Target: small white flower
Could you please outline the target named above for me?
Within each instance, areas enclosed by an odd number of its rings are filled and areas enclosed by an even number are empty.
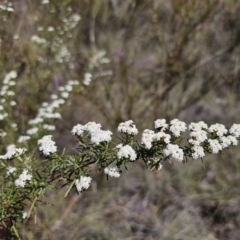
[[[170,156],[180,162],[182,162],[184,157],[184,155],[183,151],[178,145],[172,144],[168,144],[166,147],[166,149],[164,149],[164,152],[166,156]]]
[[[28,121],[28,124],[31,125],[35,125],[39,123],[43,122],[43,119],[38,117],[38,118],[33,119]]]
[[[155,138],[155,134],[154,131],[147,129],[146,128],[143,132],[141,142],[145,147],[146,149],[150,149],[152,146],[152,142],[153,142]]]
[[[35,135],[38,131],[39,129],[37,127],[33,127],[35,128],[28,129],[26,132],[27,135]]]
[[[27,141],[32,137],[28,136],[24,135],[26,136],[20,136],[17,141],[17,142],[22,143]]]
[[[230,135],[226,137],[232,142],[230,143],[235,146],[238,144],[238,139],[237,141],[236,137]]]
[[[85,73],[84,75],[83,84],[87,86],[91,83],[92,78],[92,74],[90,73]]]
[[[65,91],[66,92],[61,92],[61,97],[65,98],[65,99],[69,97],[69,92]]]
[[[154,123],[155,129],[161,129],[159,130],[164,131],[168,128],[168,124],[166,123],[166,119],[157,119]]]
[[[225,126],[221,124],[217,123],[212,125],[211,125],[208,130],[210,133],[214,133],[212,132],[216,133],[217,136],[221,137],[228,132],[227,131],[227,130]]]
[[[206,140],[207,140],[208,136],[207,138],[207,132],[203,130],[199,129],[194,128],[196,129],[190,133],[190,139],[188,141],[190,144],[195,145],[199,145]]]
[[[43,125],[43,129],[50,131],[54,131],[56,128],[54,125],[44,124]]]
[[[7,170],[6,175],[8,176],[14,172],[16,171],[16,167],[8,167]]]
[[[122,123],[119,124],[118,128],[118,132],[129,134],[133,135],[137,135],[138,134],[138,130],[137,130],[136,126],[132,120],[127,120],[129,121],[126,121]]]
[[[4,137],[8,134],[7,133],[2,131],[1,133],[0,131],[0,137]]]
[[[235,122],[229,130],[229,133],[235,137],[237,138],[240,137],[240,124],[235,124]]]
[[[223,149],[223,148],[219,142],[220,141],[213,139],[215,140],[209,139],[208,140],[209,146],[213,154],[216,154]]]
[[[26,218],[28,213],[25,211],[23,211],[22,214],[22,219],[25,219]]]
[[[85,189],[88,189],[90,185],[91,181],[91,177],[81,176],[79,180],[78,178],[75,182],[75,185],[77,189],[78,192],[80,192]]]
[[[170,143],[171,136],[170,135],[163,132],[159,132],[155,134],[154,138],[155,140],[165,142],[166,144]]]
[[[115,147],[120,149],[119,150],[117,154],[117,156],[119,159],[126,158],[130,158],[131,162],[132,161],[136,160],[137,156],[137,155],[135,151],[132,147],[128,145],[122,146],[122,144],[120,144]]]
[[[80,124],[76,124],[78,125],[74,126],[71,132],[73,135],[81,136],[83,133],[85,129],[85,126],[84,126]]]
[[[94,132],[91,132],[91,141],[92,143],[97,145],[102,142],[107,142],[111,141],[111,138],[112,132],[108,130],[106,131],[102,130],[98,130]]]
[[[26,149],[24,148],[15,148],[17,147],[13,144],[12,144],[7,147],[7,151],[5,155],[0,155],[0,159],[10,159],[14,157],[23,155],[26,151]]]
[[[28,173],[28,170],[26,169],[24,169],[22,173],[19,177],[19,178],[15,180],[15,185],[17,186],[24,187],[26,183],[26,181],[30,181],[32,179],[32,175]]]
[[[114,177],[116,178],[120,177],[119,168],[116,166],[109,166],[104,169],[104,173],[110,176],[110,177]]]
[[[195,146],[192,147],[192,152],[193,150],[192,154],[192,158],[196,159],[201,158],[203,158],[205,155],[203,147],[195,145]]]
[[[229,147],[230,146],[232,142],[231,141],[228,137],[222,136],[221,138],[220,136],[219,142],[220,140],[220,144],[221,144],[223,149]]]
[[[206,123],[202,121],[201,121],[197,123],[192,122],[189,126],[189,130],[193,131],[206,130],[208,129],[208,127]]]
[[[93,122],[88,122],[85,126],[85,130],[89,132],[89,133],[93,133],[100,130],[101,128],[101,124]]]
[[[183,133],[186,129],[186,123],[183,122],[177,119],[173,119],[170,123],[170,127],[169,129],[173,134],[174,136],[179,137],[181,133],[182,131]]]
[[[52,138],[52,135],[46,135],[48,136],[44,136],[42,139],[38,140],[38,145],[40,145],[39,149],[45,156],[49,156],[51,154],[56,152],[57,150],[57,148],[54,141],[50,138]]]
[[[47,29],[47,31],[51,32],[54,31],[54,27],[53,26],[49,26]]]
[[[14,101],[10,101],[10,105],[12,106],[16,106],[17,103]]]

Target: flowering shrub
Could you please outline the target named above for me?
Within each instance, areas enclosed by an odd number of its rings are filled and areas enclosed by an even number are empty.
[[[103,130],[100,123],[90,122],[84,125],[78,124],[74,126],[71,132],[78,138],[78,154],[69,156],[58,154],[57,147],[51,135],[47,135],[38,140],[39,150],[45,157],[44,163],[36,169],[32,167],[37,160],[28,157],[25,149],[16,147],[12,145],[7,148],[6,154],[0,156],[1,162],[1,173],[3,185],[1,196],[2,200],[1,211],[1,225],[6,227],[6,219],[9,219],[15,231],[14,227],[15,223],[33,214],[38,201],[40,201],[47,189],[57,189],[56,183],[60,181],[62,183],[61,187],[67,186],[65,197],[74,187],[77,192],[81,192],[89,188],[91,183],[91,172],[89,167],[93,164],[97,164],[100,172],[102,169],[106,175],[110,177],[119,177],[125,168],[131,163],[142,160],[149,169],[158,171],[163,168],[165,161],[171,162],[173,160],[184,163],[190,158],[203,160],[203,157],[208,153],[212,154],[223,153],[223,150],[237,145],[240,137],[240,124],[234,124],[227,130],[225,126],[221,124],[214,124],[208,127],[206,123],[202,122],[194,123],[189,124],[187,133],[187,124],[177,119],[172,120],[168,125],[165,119],[159,119],[154,122],[155,130],[145,129],[141,135],[141,142],[137,141],[138,130],[133,121],[131,120],[119,124],[118,130],[122,135],[120,139],[122,143],[116,144],[111,131],[107,130]],[[27,200],[31,202],[31,207],[27,210],[24,205]],[[186,134],[185,139],[180,136],[184,133]]]
[[[150,178],[160,178],[172,173],[172,169],[182,163],[201,161],[209,154],[218,154],[224,157],[226,149],[230,149],[238,144],[240,132],[238,123],[228,128],[221,124],[213,124],[209,126],[205,123],[214,120],[217,109],[208,106],[209,102],[205,97],[211,96],[212,103],[224,114],[226,110],[229,118],[224,118],[224,123],[238,121],[238,98],[233,92],[239,92],[238,75],[238,55],[239,29],[233,23],[237,22],[240,5],[232,0],[223,4],[216,1],[201,2],[187,1],[165,1],[149,4],[144,1],[69,1],[47,0],[18,1],[4,0],[0,5],[0,67],[1,71],[0,98],[0,239],[6,237],[6,231],[19,238],[33,221],[39,223],[42,219],[40,211],[54,194],[86,198],[94,192],[97,183],[97,201],[101,188],[99,178],[120,178],[128,168],[131,173],[136,173],[138,168],[130,169],[131,165],[135,166],[140,162],[141,171],[145,171],[145,167],[156,173],[145,173]],[[155,181],[146,191],[153,188],[151,195],[158,199],[162,192],[156,190],[154,184],[161,185],[163,181]],[[192,119],[203,119],[206,121],[187,124],[173,117],[181,116],[188,122]],[[94,118],[113,131],[107,130],[99,123],[86,122]],[[154,202],[157,212],[151,204],[151,211],[158,213],[160,203]],[[231,161],[234,170],[239,168],[238,161]],[[202,177],[202,182],[212,181],[211,176]],[[180,196],[184,188],[180,184],[185,181],[178,181]],[[191,105],[196,113],[187,115]],[[71,140],[78,146],[71,151]],[[81,195],[76,195],[90,188],[93,190]],[[58,198],[54,204],[57,208],[62,198]],[[145,129],[154,121],[154,129]],[[225,175],[226,179],[230,178],[231,173]],[[209,169],[203,173],[211,175]],[[67,135],[66,128],[73,134]],[[157,223],[157,233],[161,224]],[[95,176],[95,172],[104,173]],[[159,115],[163,118],[155,120]],[[120,232],[124,232],[120,224]],[[224,165],[229,167],[229,161]]]

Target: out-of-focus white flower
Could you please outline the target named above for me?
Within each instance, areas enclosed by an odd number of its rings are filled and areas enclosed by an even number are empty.
[[[29,129],[26,131],[27,135],[35,135],[38,131],[39,129],[36,127],[32,127],[34,128]]]
[[[80,192],[85,189],[88,189],[90,185],[92,179],[90,178],[92,177],[81,176],[79,180],[78,178],[75,182],[75,185],[77,189],[78,192]]]
[[[56,128],[54,125],[44,124],[43,125],[43,129],[50,131],[54,131]]]
[[[31,137],[26,135],[24,136],[20,136],[17,141],[17,142],[22,143],[28,141]]]
[[[180,162],[184,161],[183,160],[184,155],[183,151],[178,145],[172,144],[168,144],[166,147],[166,149],[164,149],[164,152],[166,156],[170,156]]]
[[[10,101],[10,105],[12,106],[16,106],[17,103],[14,101]]]
[[[233,124],[229,130],[229,133],[235,137],[237,138],[240,137],[240,124]]]
[[[177,119],[173,119],[170,123],[170,127],[169,129],[173,134],[174,136],[179,137],[181,133],[182,131],[183,133],[186,129],[186,123],[183,122]]]
[[[7,170],[6,175],[9,176],[11,174],[16,171],[16,167],[7,167]]]
[[[31,37],[31,41],[38,44],[46,44],[47,43],[46,39],[42,38],[38,37],[40,36],[34,35]]]
[[[168,128],[168,124],[166,123],[166,119],[157,119],[154,123],[155,130],[156,129],[160,129],[158,130],[164,131]]]
[[[26,218],[28,213],[25,211],[23,211],[22,214],[22,219],[25,219]]]
[[[132,161],[136,160],[137,156],[136,152],[135,151],[131,146],[127,145],[124,146],[121,144],[120,144],[115,147],[120,149],[119,150],[117,154],[117,157],[120,159],[124,158],[128,158]]]
[[[49,26],[47,29],[47,31],[51,32],[54,31],[54,27],[53,26]]]
[[[65,92],[67,91],[61,93],[61,97],[66,98],[70,97],[69,96],[69,92]]]
[[[50,138],[52,138],[52,135],[46,135],[48,136],[44,136],[42,139],[38,140],[39,150],[46,156],[48,156],[57,151],[57,148],[54,141]]]
[[[17,147],[13,144],[12,144],[7,147],[7,151],[5,155],[0,155],[0,159],[6,159],[4,160],[10,159],[14,157],[23,155],[26,151],[28,149],[22,148],[15,148]]]
[[[0,131],[0,137],[4,137],[8,134],[7,133],[2,131],[1,133]]]
[[[87,86],[89,85],[92,79],[92,74],[90,73],[85,73],[84,75],[83,84]]]
[[[104,173],[110,176],[110,177],[114,177],[116,178],[120,177],[120,175],[119,168],[116,166],[109,166],[104,169]]]
[[[138,134],[138,130],[137,130],[136,126],[132,120],[127,120],[129,121],[126,121],[122,123],[119,124],[118,128],[118,132],[129,134],[133,135],[137,135]]]
[[[19,178],[15,180],[15,185],[20,187],[24,187],[27,181],[30,181],[32,179],[32,175],[28,173],[28,170],[26,169],[24,169],[22,173],[19,177]]]
[[[43,119],[38,117],[38,118],[33,119],[28,121],[28,124],[31,125],[35,125],[39,123],[43,122]]]
[[[49,2],[49,0],[42,0],[42,4],[48,4]]]

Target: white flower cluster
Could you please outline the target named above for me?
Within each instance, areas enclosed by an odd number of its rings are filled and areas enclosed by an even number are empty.
[[[227,134],[227,130],[225,126],[221,124],[216,123],[216,124],[211,125],[208,130],[210,133],[215,133],[218,137],[222,137],[223,135]]]
[[[166,147],[166,149],[164,149],[164,152],[166,156],[170,156],[176,160],[180,162],[182,162],[184,157],[184,153],[183,151],[178,145],[174,144],[168,144]]]
[[[38,110],[38,112],[35,118],[28,121],[28,124],[32,126],[32,127],[26,130],[26,133],[29,137],[38,133],[40,129],[43,129],[49,131],[54,131],[56,126],[45,123],[45,122],[50,120],[53,119],[60,119],[61,115],[57,110],[66,102],[66,98],[70,97],[69,96],[69,93],[73,91],[73,86],[79,84],[78,81],[74,80],[69,80],[66,84],[65,86],[61,86],[58,88],[59,94],[53,94],[49,97],[53,100],[52,101],[51,103],[43,102]],[[18,141],[22,141],[22,140],[21,136],[18,140]],[[26,141],[26,138],[23,139]]]
[[[179,137],[181,133],[181,132],[185,132],[186,128],[187,130],[186,125],[187,124],[177,119],[174,119],[170,121],[170,126],[169,130],[172,132],[175,137]]]
[[[5,155],[0,155],[0,159],[6,159],[4,160],[10,159],[14,157],[23,155],[26,151],[26,149],[24,148],[15,148],[17,147],[13,144],[12,144],[7,147],[7,151]]]
[[[102,64],[107,64],[111,61],[109,59],[105,57],[106,53],[105,51],[101,50],[99,51],[98,51],[94,54],[93,55],[89,63],[89,68],[92,69],[95,67],[97,67]]]
[[[12,3],[10,2],[8,2],[7,6],[1,5],[0,4],[0,9],[4,11],[10,12],[14,12],[14,9],[12,7]]]
[[[116,166],[109,166],[104,169],[104,173],[110,176],[110,177],[114,177],[116,178],[120,177],[120,175],[119,168]]]
[[[85,131],[89,133],[91,138],[91,143],[98,145],[99,144],[102,142],[110,142],[112,138],[112,132],[108,130],[101,130],[101,124],[98,124],[94,122],[90,122],[85,125],[78,124],[75,126],[73,128],[71,132],[73,135],[82,136],[84,132]]]
[[[46,156],[48,156],[57,151],[57,148],[54,141],[50,138],[52,138],[52,135],[46,135],[48,136],[44,136],[42,139],[38,140],[38,145],[40,145],[39,150]]]
[[[135,161],[137,157],[137,155],[135,151],[130,145],[126,145],[124,146],[121,144],[120,144],[115,147],[119,149],[117,153],[117,157],[120,159],[124,158],[128,158],[132,161]]]
[[[81,20],[81,16],[79,14],[75,13],[71,14],[68,18],[63,19],[64,24],[63,29],[66,32],[76,27],[80,20]]]
[[[207,124],[202,121],[201,122],[195,123],[191,123],[189,126],[190,133],[188,141],[192,146],[191,148],[192,150],[192,157],[195,159],[201,158],[206,155],[205,154],[202,146],[201,145],[208,142],[208,146],[211,152],[215,154],[231,145],[237,145],[238,142],[236,138],[240,136],[240,124],[233,124],[233,125],[229,130],[229,134],[231,135],[227,135],[228,131],[224,125],[220,124],[214,124],[212,125],[208,128]],[[209,137],[207,132],[214,134],[214,135]],[[214,139],[210,138],[214,136]]]
[[[240,137],[240,124],[233,124],[231,128],[229,129],[229,133],[235,137],[238,138]]]
[[[166,122],[166,119],[157,119],[154,123],[155,129],[160,129],[158,130],[165,131],[168,127],[169,126]]]
[[[90,185],[91,181],[91,177],[81,176],[80,179],[76,179],[75,184],[76,187],[78,192],[80,192],[84,190],[84,189],[88,189]]]
[[[91,83],[92,78],[92,74],[88,72],[86,73],[84,73],[84,75],[83,84],[87,86]]]
[[[141,141],[143,145],[144,145],[146,149],[151,149],[152,145],[152,143],[156,141],[160,141],[167,144],[170,143],[171,136],[170,135],[165,133],[166,132],[159,132],[155,133],[154,131],[147,129],[146,128],[143,132]]]
[[[122,123],[119,124],[118,128],[118,132],[129,134],[133,135],[137,135],[138,134],[138,130],[137,130],[136,126],[132,120],[127,120],[129,121],[126,121]]]
[[[6,176],[9,176],[10,175],[17,170],[16,167],[8,167],[7,169]]]
[[[17,72],[15,71],[10,71],[10,72],[6,74],[3,80],[3,85],[1,89],[0,90],[0,95],[1,97],[0,104],[9,103],[10,103],[11,106],[16,105],[16,102],[14,101],[10,101],[9,98],[6,102],[6,98],[12,97],[16,94],[11,90],[12,86],[15,86],[16,84],[16,82],[12,79],[15,79],[17,76]],[[0,120],[1,120],[5,119],[8,115],[8,114],[4,106],[2,105],[0,105]]]
[[[190,144],[190,156],[195,159],[204,158],[206,150],[208,152],[217,153],[227,147],[238,144],[238,140],[236,139],[240,137],[240,124],[233,124],[229,131],[228,131],[224,125],[220,124],[214,124],[209,127],[202,121],[196,123],[190,123],[188,127],[190,131],[188,141]],[[158,119],[154,122],[154,126],[157,132],[147,129],[143,131],[141,142],[146,149],[151,149],[154,142],[160,141],[161,144],[166,144],[166,148],[164,152],[167,156],[171,156],[179,161],[183,161],[183,150],[176,145],[172,136],[180,137],[181,133],[187,129],[185,123],[177,119],[172,120],[168,125],[165,119]],[[189,152],[187,155],[189,156]]]
[[[109,59],[105,57],[106,53],[105,51],[100,51],[102,50],[98,51],[91,56],[89,58],[88,66],[89,72],[84,73],[83,84],[87,86],[90,85],[91,82],[94,76],[95,78],[100,77],[101,77],[109,75],[112,75],[112,72],[108,70],[105,71],[100,73],[93,74],[94,68],[98,67],[98,66],[103,64],[107,64],[111,61]]]
[[[18,188],[18,186],[20,187],[24,187],[27,181],[30,181],[32,179],[32,175],[28,173],[28,170],[26,169],[24,169],[22,173],[18,178],[18,179],[15,180],[15,184]]]
[[[47,43],[46,39],[40,37],[36,35],[32,35],[31,40],[33,42],[41,45],[41,44],[45,45],[43,44],[47,44]]]

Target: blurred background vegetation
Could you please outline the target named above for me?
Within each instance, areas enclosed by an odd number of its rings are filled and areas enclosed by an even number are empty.
[[[66,148],[69,153],[77,145],[70,131],[75,124],[95,121],[116,133],[116,128],[120,122],[132,119],[140,130],[153,127],[153,121],[159,118],[173,119],[178,118],[188,123],[202,120],[210,124],[218,122],[230,127],[234,122],[240,123],[240,0],[195,0],[91,0],[44,0],[20,0],[2,1],[1,6],[13,7],[14,12],[0,8],[0,73],[1,79],[11,70],[17,70],[17,82],[14,99],[18,104],[8,108],[9,117],[0,123],[0,128],[11,134],[1,140],[0,149],[3,153],[5,146],[16,141],[17,137],[26,131],[28,120],[34,118],[41,103],[48,100],[50,95],[70,79],[76,79],[81,84],[74,92],[61,110],[62,119],[54,122],[57,128],[54,134],[59,149]],[[240,178],[240,149],[236,146],[223,157],[211,155],[205,158],[204,165],[199,161],[190,160],[186,165],[175,163],[166,165],[162,171],[157,173],[145,169],[143,163],[136,163],[118,179],[111,179],[107,182],[105,175],[92,168],[93,181],[91,189],[79,195],[72,193],[67,198],[63,198],[65,190],[60,190],[57,194],[49,193],[38,208],[36,223],[31,218],[25,221],[21,229],[22,239],[128,239],[195,240],[239,239],[240,231],[240,191],[238,186]],[[104,64],[94,64],[97,55],[104,52],[109,61]],[[89,86],[83,84],[85,72],[93,73],[93,78]],[[81,17],[79,23],[71,25],[71,18],[75,13]],[[37,44],[32,36],[37,36],[45,41]],[[18,129],[13,131],[12,122],[17,123]],[[36,147],[36,143],[32,142],[31,148],[34,153]]]

